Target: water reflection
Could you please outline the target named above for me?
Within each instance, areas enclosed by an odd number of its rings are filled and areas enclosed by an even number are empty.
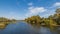
[[[0,29],[4,29],[10,22],[0,22]]]
[[[44,26],[40,26],[40,24],[31,24],[32,27],[34,31],[40,34],[51,34],[50,29],[49,28]]]
[[[31,24],[29,23],[33,28],[35,31],[41,34],[60,34],[60,27],[51,26],[45,27],[47,26],[42,26],[39,24]]]
[[[60,34],[60,27],[55,27],[51,26],[50,29],[52,33],[53,34]]]
[[[56,27],[50,26],[48,27],[44,26],[40,26],[40,24],[31,24],[23,22],[18,22],[14,24],[9,24],[5,29],[1,30],[0,29],[0,34],[60,34],[60,27]]]

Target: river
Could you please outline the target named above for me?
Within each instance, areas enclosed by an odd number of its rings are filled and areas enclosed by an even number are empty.
[[[0,29],[0,34],[60,34],[60,27],[51,27],[51,28],[43,26],[37,25],[32,24],[34,25],[30,24],[29,24],[25,22],[18,22],[13,24],[11,23],[8,25],[7,26],[5,29]]]

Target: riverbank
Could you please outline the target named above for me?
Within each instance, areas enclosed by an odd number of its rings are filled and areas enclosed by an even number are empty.
[[[60,27],[60,25],[57,25],[53,24],[52,26]]]
[[[12,22],[7,21],[9,22],[0,22],[0,29],[4,29],[8,24],[12,23],[16,23],[16,21],[10,21]]]

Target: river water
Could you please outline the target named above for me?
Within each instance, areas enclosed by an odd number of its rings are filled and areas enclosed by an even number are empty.
[[[0,34],[60,34],[60,27],[47,27],[34,24],[30,24],[23,22],[18,22],[14,24],[12,24],[12,23],[8,25],[7,26],[5,29],[0,29]]]

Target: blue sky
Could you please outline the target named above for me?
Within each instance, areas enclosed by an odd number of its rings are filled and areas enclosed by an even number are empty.
[[[60,0],[0,0],[0,17],[4,17],[12,19],[12,18],[17,19],[24,19],[31,16],[36,15],[40,15],[42,17],[48,17],[49,15],[53,15],[54,14],[56,9],[59,8],[60,8]]]

